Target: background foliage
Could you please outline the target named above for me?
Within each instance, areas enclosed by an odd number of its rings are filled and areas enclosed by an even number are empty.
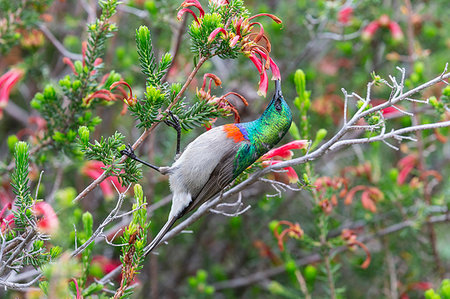
[[[214,125],[233,122],[231,109],[215,106],[198,96],[204,73],[215,73],[222,81],[221,87],[212,87],[212,94],[221,95],[231,91],[244,95],[250,105],[231,99],[243,122],[258,118],[271,96],[271,85],[266,99],[257,93],[259,75],[249,59],[217,38],[204,49],[208,35],[230,12],[216,8],[218,15],[205,15],[206,33],[198,31],[191,15],[185,14],[182,21],[175,20],[181,1],[104,1],[21,1],[0,0],[0,76],[13,69],[20,79],[10,91],[7,103],[0,100],[3,115],[0,121],[0,193],[2,241],[5,245],[19,237],[28,240],[29,255],[2,250],[5,263],[0,266],[0,282],[24,283],[30,280],[12,272],[31,274],[39,268],[44,277],[28,286],[11,287],[3,294],[12,298],[21,293],[38,296],[54,291],[61,296],[111,296],[121,283],[118,277],[113,288],[94,282],[122,263],[137,276],[122,278],[122,286],[137,283],[131,296],[159,298],[361,298],[416,298],[436,296],[447,298],[450,255],[447,217],[450,196],[448,127],[410,134],[415,140],[389,141],[397,150],[381,142],[348,146],[326,153],[321,159],[295,166],[300,181],[290,186],[301,189],[279,192],[266,182],[258,182],[242,191],[242,201],[252,208],[237,217],[208,214],[191,226],[192,234],[181,234],[158,249],[159,254],[142,258],[143,246],[159,231],[168,216],[170,195],[167,178],[120,157],[126,143],[134,143],[145,129],[153,131],[137,150],[138,156],[157,165],[170,165],[174,159],[176,135],[172,128],[158,124],[166,119],[168,106],[179,116],[183,130],[181,149],[205,130],[205,122],[218,117]],[[282,142],[302,139],[311,140],[312,150],[332,138],[343,124],[344,95],[340,88],[365,96],[368,82],[402,76],[396,67],[406,68],[405,89],[411,89],[441,74],[449,61],[450,33],[446,0],[420,1],[401,0],[351,1],[244,1],[232,1],[244,16],[270,12],[282,19],[283,24],[260,18],[272,46],[270,57],[278,64],[283,81],[283,94],[294,114],[295,125]],[[397,107],[414,115],[404,114],[395,109],[382,112],[388,121],[386,130],[449,120],[448,102],[450,91],[442,81],[414,97],[430,103],[403,102]],[[58,229],[44,227],[37,209],[39,201],[50,204],[58,220]],[[357,125],[375,125],[373,132],[354,129],[352,138],[376,136],[379,115],[373,114]],[[393,89],[377,83],[372,88],[373,107],[389,98]],[[80,200],[73,199],[105,170],[111,177]],[[184,94],[177,97],[193,68],[206,56],[215,56],[205,61]],[[402,35],[383,24],[375,31],[366,30],[371,23],[385,20],[399,24]],[[362,104],[349,100],[349,113],[355,113]],[[15,230],[8,229],[8,214],[15,215]],[[133,191],[122,197],[128,184],[138,182]],[[80,250],[80,246],[94,236],[97,241]],[[273,173],[267,178],[280,180],[283,174]],[[295,151],[294,158],[306,154],[307,149]],[[94,234],[105,222],[104,231]],[[131,293],[123,287],[121,296]],[[127,112],[123,99],[131,106]]]

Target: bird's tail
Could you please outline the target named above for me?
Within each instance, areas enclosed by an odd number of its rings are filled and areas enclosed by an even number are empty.
[[[151,242],[145,249],[145,256],[147,256],[153,249],[159,245],[162,239],[174,224],[178,218],[179,217],[170,217],[168,220],[155,237]]]

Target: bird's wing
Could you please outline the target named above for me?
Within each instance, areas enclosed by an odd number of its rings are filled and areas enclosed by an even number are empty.
[[[251,146],[250,142],[246,141],[238,143],[225,153],[220,161],[212,172],[208,180],[200,191],[197,196],[193,196],[193,200],[191,203],[183,213],[183,215],[193,210],[214,196],[230,184],[235,177],[235,163],[240,163],[235,159],[238,159],[238,153],[242,152],[242,150]]]

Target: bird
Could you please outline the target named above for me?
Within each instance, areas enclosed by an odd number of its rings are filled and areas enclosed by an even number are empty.
[[[148,166],[169,177],[170,188],[173,195],[171,209],[166,223],[146,248],[146,255],[150,253],[159,243],[176,221],[216,195],[226,187],[247,168],[276,145],[284,136],[290,128],[292,120],[292,113],[282,94],[281,81],[275,80],[275,91],[272,99],[260,117],[252,122],[227,124],[213,128],[200,135],[189,144],[181,154],[178,153],[179,145],[177,144],[177,158],[171,166],[158,167],[136,157],[130,145],[121,153]],[[179,124],[176,117],[171,114],[173,121],[166,121],[168,125],[175,127],[179,133]]]

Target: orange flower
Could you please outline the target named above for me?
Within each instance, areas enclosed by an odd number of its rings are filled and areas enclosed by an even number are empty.
[[[343,240],[347,242],[347,245],[350,249],[354,249],[355,246],[359,246],[362,250],[363,249],[366,254],[366,258],[362,265],[361,263],[361,268],[366,269],[370,264],[371,260],[371,256],[370,252],[366,246],[361,242],[357,240],[357,236],[355,232],[355,231],[348,229],[343,229],[341,233],[341,236]]]
[[[277,225],[274,228],[274,233],[275,237],[278,241],[278,245],[280,249],[280,251],[284,251],[284,240],[283,240],[286,235],[293,238],[299,239],[303,237],[304,233],[299,224],[300,223],[295,223],[295,224],[289,221],[279,221]],[[280,233],[278,233],[278,227],[281,225],[285,225],[289,226]]]
[[[363,206],[363,208],[372,212],[376,212],[375,200],[376,201],[378,201],[384,198],[384,195],[378,188],[371,186],[358,185],[350,190],[347,195],[344,202],[347,205],[351,204],[356,193],[360,191],[364,191],[363,192],[361,196],[361,202]]]

